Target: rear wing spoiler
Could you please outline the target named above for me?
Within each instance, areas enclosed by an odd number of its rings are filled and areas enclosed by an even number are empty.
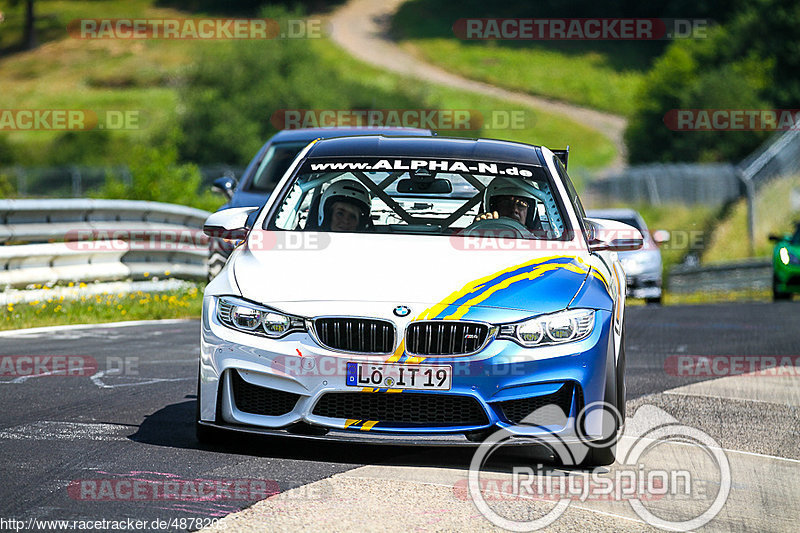
[[[569,145],[563,150],[552,150],[553,154],[561,161],[566,170],[568,163],[569,149]]]

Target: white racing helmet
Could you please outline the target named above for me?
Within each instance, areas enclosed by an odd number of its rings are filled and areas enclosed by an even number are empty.
[[[321,229],[325,220],[329,215],[333,204],[338,201],[344,201],[357,206],[361,214],[359,228],[364,229],[368,226],[370,221],[369,216],[371,205],[371,198],[366,187],[359,182],[353,179],[341,179],[330,184],[322,195],[320,201],[318,213],[318,224]]]
[[[497,210],[494,204],[497,198],[511,196],[531,199],[530,207],[528,211],[525,225],[531,229],[536,212],[536,202],[541,193],[534,185],[521,178],[498,177],[494,179],[489,183],[484,192],[483,205],[483,212],[492,212]]]

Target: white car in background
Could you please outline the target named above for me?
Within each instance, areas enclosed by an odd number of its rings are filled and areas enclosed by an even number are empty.
[[[639,213],[632,209],[620,208],[616,209],[587,210],[587,217],[618,221],[638,229],[644,237],[644,245],[638,250],[619,252],[619,257],[627,279],[627,294],[632,297],[645,299],[647,303],[661,304],[662,298],[662,276],[663,264],[659,245],[669,239],[669,233],[664,230],[656,230],[651,235],[644,220]]]

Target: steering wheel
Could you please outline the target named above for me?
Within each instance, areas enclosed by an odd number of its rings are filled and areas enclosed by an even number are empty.
[[[501,217],[496,219],[486,219],[475,221],[463,231],[462,235],[467,236],[507,237],[516,238],[532,238],[533,235],[529,229],[515,219],[507,217]]]

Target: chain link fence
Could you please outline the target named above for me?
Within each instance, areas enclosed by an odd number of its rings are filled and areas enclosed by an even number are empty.
[[[699,204],[717,207],[739,198],[754,195],[757,188],[776,178],[800,173],[800,129],[793,129],[775,134],[750,155],[738,164],[724,163],[696,164],[677,163],[673,164],[652,164],[632,166],[606,174],[595,175],[589,182],[587,193],[593,201],[600,204],[610,201],[622,201],[627,203],[659,205],[663,203]]]
[[[588,188],[588,193],[594,203],[602,204],[610,201],[622,201],[627,203],[660,205],[664,203],[701,204],[712,206],[720,206],[743,195],[743,187],[735,165],[726,163],[698,164],[680,163],[676,164],[653,164],[632,166],[617,171],[613,174],[603,176],[590,181]]]

